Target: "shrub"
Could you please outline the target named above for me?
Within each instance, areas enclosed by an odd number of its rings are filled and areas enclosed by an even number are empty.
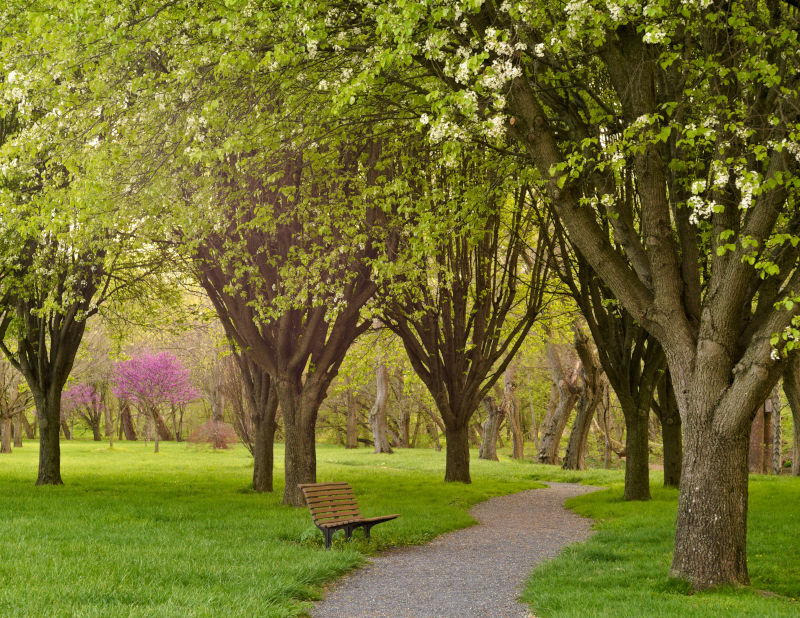
[[[228,449],[239,440],[233,427],[225,422],[210,420],[205,423],[196,429],[188,439],[188,442],[197,444],[204,443],[208,443],[215,449]]]

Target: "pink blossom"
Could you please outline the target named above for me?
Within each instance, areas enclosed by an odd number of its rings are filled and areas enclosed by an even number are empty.
[[[199,395],[199,391],[191,385],[189,372],[176,357],[167,352],[163,352],[156,354],[146,353],[126,361],[116,362],[114,369],[114,376],[116,384],[113,391],[117,397],[150,407],[157,407],[163,404],[181,405],[187,403]]]

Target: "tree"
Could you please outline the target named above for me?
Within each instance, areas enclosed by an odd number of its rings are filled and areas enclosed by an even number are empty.
[[[30,393],[22,387],[22,376],[7,362],[0,358],[0,453],[11,453],[11,442],[12,424],[22,415],[31,403]],[[15,438],[19,437],[19,424],[17,424]]]
[[[114,372],[115,385],[113,389],[114,393],[119,399],[134,403],[140,411],[152,420],[154,429],[154,452],[159,452],[159,425],[163,423],[160,412],[164,406],[183,406],[198,396],[199,392],[191,385],[188,372],[172,354],[165,352],[155,354],[145,353],[125,361],[120,361],[115,365]]]
[[[78,383],[62,393],[61,404],[61,410],[66,415],[77,414],[87,425],[92,432],[94,441],[102,441],[100,426],[104,418],[105,405],[100,394],[93,385],[85,383]]]
[[[683,424],[685,452],[672,572],[698,588],[749,582],[746,563],[747,459],[748,424],[779,376],[796,335],[800,278],[798,243],[797,121],[796,108],[798,14],[791,5],[777,0],[681,3],[661,1],[596,9],[593,2],[571,2],[562,10],[551,10],[550,4],[504,3],[385,3],[378,12],[355,4],[346,15],[369,19],[373,13],[380,26],[361,27],[375,35],[371,48],[381,61],[356,83],[368,88],[378,70],[400,69],[415,60],[438,81],[422,94],[448,92],[448,97],[437,96],[437,117],[428,121],[432,132],[453,124],[463,131],[501,126],[541,177],[541,188],[581,254],[633,318],[657,339],[664,350]],[[467,94],[478,103],[463,114]],[[488,112],[500,97],[499,113]]]
[[[526,189],[514,185],[508,170],[482,168],[466,156],[458,170],[432,167],[425,171],[427,184],[416,187],[424,210],[429,210],[428,221],[433,218],[440,233],[425,229],[426,244],[421,251],[411,244],[410,267],[385,295],[384,322],[402,341],[414,369],[433,397],[446,429],[446,481],[470,482],[469,463],[469,421],[496,381],[502,376],[539,314],[546,299],[545,293],[548,271],[542,243],[528,255],[532,220],[527,216]],[[446,213],[458,213],[452,220]]]

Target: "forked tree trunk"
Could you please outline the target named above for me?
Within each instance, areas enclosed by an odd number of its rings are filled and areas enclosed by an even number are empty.
[[[685,452],[679,500],[674,551],[671,574],[676,577],[690,576],[690,583],[698,590],[732,582],[749,584],[746,556],[746,533],[748,498],[748,427],[743,427],[734,435],[724,435],[714,430],[711,421],[702,422],[706,414],[689,414],[687,418],[684,446]]]
[[[14,417],[13,426],[14,438],[13,442],[14,446],[18,448],[23,446],[22,437],[22,419],[25,413],[19,413]]]
[[[12,440],[11,434],[12,428],[12,421],[10,417],[2,417],[0,420],[0,453],[9,454],[12,452],[11,444]]]
[[[469,464],[470,455],[469,450],[469,432],[468,425],[446,424],[446,459],[445,482],[456,482],[471,483]]]
[[[483,399],[483,404],[487,412],[487,417],[483,424],[483,428],[479,453],[479,459],[498,461],[498,457],[496,451],[496,446],[501,423],[504,415],[503,410],[500,406],[495,405],[490,396]]]
[[[373,437],[375,453],[392,453],[392,449],[389,443],[387,418],[386,411],[388,396],[389,380],[388,369],[384,363],[380,361],[376,369],[376,399],[370,413],[370,425]]]

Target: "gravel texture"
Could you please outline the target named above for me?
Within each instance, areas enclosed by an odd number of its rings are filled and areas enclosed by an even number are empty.
[[[563,483],[548,483],[549,489],[531,490],[491,499],[475,506],[470,512],[480,525],[444,534],[427,545],[391,550],[374,559],[371,564],[344,577],[328,590],[326,598],[317,604],[312,613],[313,617],[438,617],[529,617],[528,608],[517,600],[528,575],[535,565],[558,554],[566,545],[589,538],[592,521],[565,509],[562,504],[568,498],[594,491],[599,488]]]

